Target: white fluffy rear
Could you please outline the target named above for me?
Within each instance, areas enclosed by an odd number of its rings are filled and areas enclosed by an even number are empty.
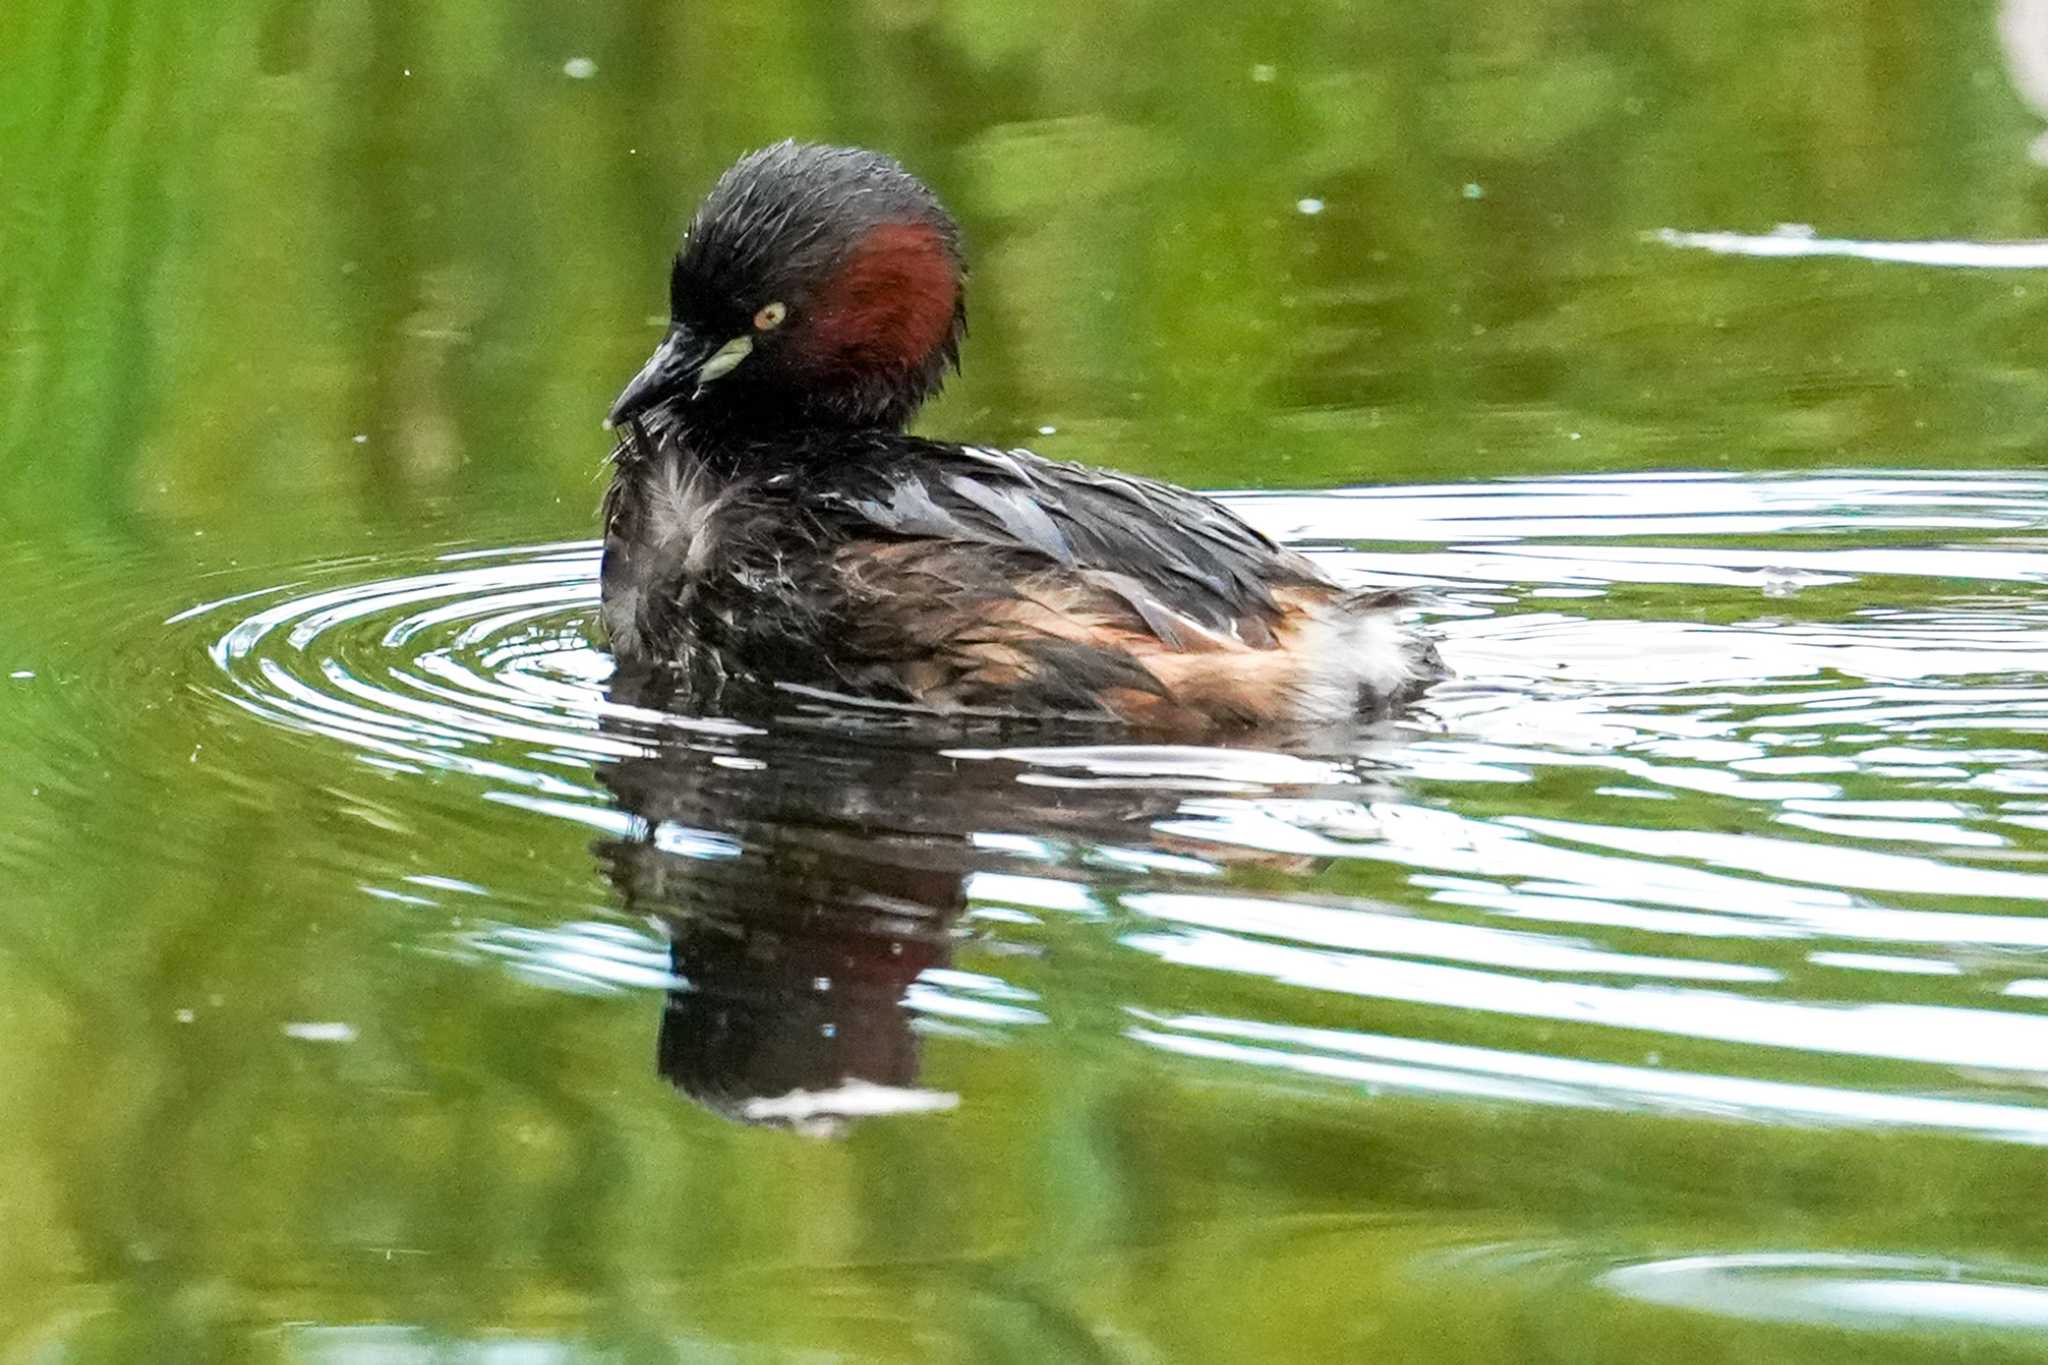
[[[1402,605],[1398,599],[1360,607],[1351,599],[1338,599],[1312,608],[1292,645],[1302,665],[1292,684],[1294,707],[1300,720],[1311,723],[1334,723],[1364,712],[1381,711],[1405,701],[1445,674],[1434,649],[1424,638],[1398,620]]]

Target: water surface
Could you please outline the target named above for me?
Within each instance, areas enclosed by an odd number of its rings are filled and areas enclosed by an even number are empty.
[[[156,5],[96,0],[0,14],[16,75],[0,95],[0,864],[0,1096],[13,1135],[0,1184],[0,1359],[29,1361],[506,1362],[989,1360],[1840,1361],[2048,1359],[2048,1242],[2034,1213],[2048,1131],[2048,504],[2043,430],[2039,7],[1616,4],[1175,8],[675,6]],[[688,199],[739,149],[788,133],[886,145],[930,177],[963,217],[976,265],[967,371],[923,427],[1200,483],[1349,582],[1417,586],[1458,678],[1401,721],[1200,746],[861,713],[795,694],[771,716],[677,714],[616,686],[594,631],[601,411],[659,326],[660,271]]]

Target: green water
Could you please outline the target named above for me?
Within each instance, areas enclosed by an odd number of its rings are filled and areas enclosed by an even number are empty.
[[[1307,1361],[2002,1361],[2048,1357],[2048,475],[2047,175],[2029,150],[2048,122],[2048,5],[1638,0],[1190,5],[489,3],[16,0],[0,9],[0,1218],[0,1362]],[[1356,581],[1419,584],[1458,678],[1405,724],[1195,751],[839,727],[800,707],[769,728],[646,713],[612,692],[592,632],[603,409],[660,332],[666,260],[694,197],[741,150],[788,135],[880,146],[928,178],[963,221],[973,265],[966,369],[921,427],[1240,492],[1240,510]]]

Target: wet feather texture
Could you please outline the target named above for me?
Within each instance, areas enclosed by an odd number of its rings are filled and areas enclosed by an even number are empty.
[[[604,621],[621,667],[670,669],[700,703],[735,681],[815,687],[948,710],[1097,715],[1168,730],[1327,721],[1402,705],[1443,673],[1432,647],[1393,619],[1410,602],[1401,592],[1349,592],[1212,500],[1168,484],[1036,456],[912,438],[900,429],[953,363],[964,324],[957,231],[929,191],[894,163],[870,153],[784,144],[746,158],[717,183],[693,224],[671,282],[677,355],[706,355],[772,300],[776,327],[715,382],[644,395],[617,450],[605,508]]]
[[[1411,604],[1400,591],[1347,592],[1210,500],[1180,488],[1011,452],[995,467],[981,453],[889,432],[837,436],[830,458],[804,448],[753,449],[723,475],[676,443],[663,444],[648,468],[615,481],[607,538],[607,621],[622,662],[673,661],[709,686],[743,675],[957,708],[1107,713],[1178,728],[1336,719],[1355,710],[1397,705],[1441,672],[1427,643],[1391,627],[1391,615]],[[1386,632],[1343,630],[1345,620],[1386,622]]]

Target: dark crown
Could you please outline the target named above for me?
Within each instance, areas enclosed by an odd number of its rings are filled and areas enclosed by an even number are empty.
[[[800,413],[805,420],[842,425],[902,425],[939,386],[954,366],[965,329],[964,270],[957,227],[931,190],[891,158],[865,150],[785,142],[748,154],[721,176],[696,213],[671,272],[671,307],[677,325],[718,337],[754,326],[761,342],[743,365],[704,390],[729,406]]]

